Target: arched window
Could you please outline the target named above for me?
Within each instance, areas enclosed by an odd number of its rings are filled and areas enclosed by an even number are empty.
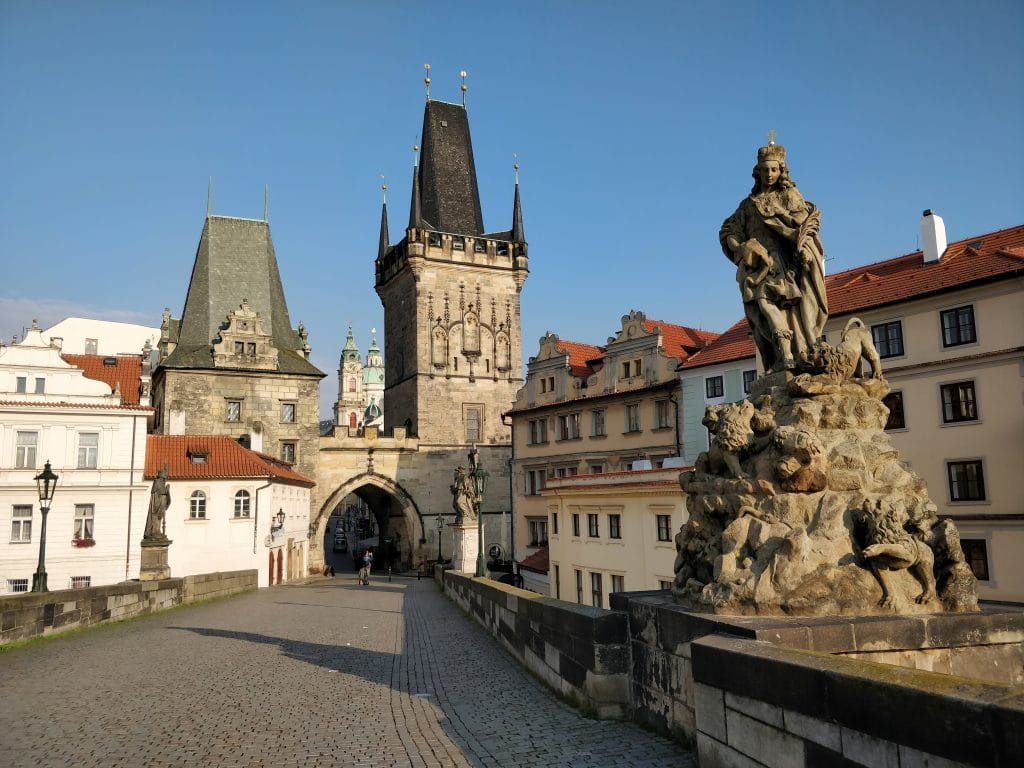
[[[250,516],[250,493],[244,490],[236,492],[234,499],[234,514],[235,518],[246,518]]]
[[[190,495],[190,519],[206,519],[206,496],[204,492],[196,490]]]
[[[353,429],[357,428],[357,415],[354,411],[349,414],[349,427]]]
[[[351,376],[348,380],[348,388],[349,392],[356,392],[356,378]]]

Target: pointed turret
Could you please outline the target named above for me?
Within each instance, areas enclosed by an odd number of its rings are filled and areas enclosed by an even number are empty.
[[[342,351],[342,363],[347,361],[360,362],[360,352],[354,338],[351,322],[349,323],[346,341]]]
[[[516,243],[526,243],[525,238],[522,213],[521,209],[518,176],[517,172],[514,190],[513,222],[511,233],[511,240]]]
[[[443,232],[473,236],[484,234],[483,222],[467,113],[464,106],[437,101],[428,101],[425,107],[422,135],[422,153],[417,174],[418,188],[414,185],[414,192],[422,196],[421,219],[425,227]]]
[[[417,164],[414,161],[413,178],[413,184],[410,208],[409,224],[408,229],[423,228],[420,191],[420,183]]]
[[[389,245],[388,220],[387,217],[387,206],[386,199],[382,206],[379,246],[378,249],[378,259],[383,258],[387,252]]]

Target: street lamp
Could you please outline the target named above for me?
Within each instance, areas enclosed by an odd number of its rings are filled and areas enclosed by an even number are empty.
[[[481,510],[482,499],[485,491],[489,474],[478,461],[474,461],[474,468],[471,472],[475,495],[474,501],[478,525],[478,555],[475,576],[482,577],[486,575],[484,547],[484,529]]]
[[[275,526],[272,517],[271,528],[271,533],[272,535],[283,528],[285,518],[285,514],[283,508],[279,508],[279,512],[275,516],[277,523]]]
[[[442,515],[439,513],[437,517],[437,526],[438,548],[438,557],[437,559],[440,564],[441,561],[442,554],[441,551],[441,541],[443,530],[443,524],[444,524]]]
[[[38,495],[42,518],[42,522],[40,534],[40,544],[37,570],[33,576],[32,592],[47,592],[47,575],[45,568],[46,522],[59,476],[52,472],[51,463],[47,461],[42,472],[34,478],[37,483]]]

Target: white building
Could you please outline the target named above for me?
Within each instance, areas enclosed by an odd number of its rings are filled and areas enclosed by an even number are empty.
[[[0,523],[9,533],[9,538],[0,534],[0,593],[29,591],[37,564],[42,523],[35,478],[48,460],[59,479],[47,521],[45,566],[50,590],[109,584],[138,577],[141,539],[148,505],[149,484],[143,481],[146,427],[152,408],[139,405],[140,356],[74,358],[84,363],[89,372],[64,360],[59,350],[44,341],[35,323],[21,343],[0,349]]]
[[[165,533],[172,541],[167,553],[172,578],[219,571],[258,569],[260,587],[301,579],[307,575],[310,490],[316,483],[292,470],[289,464],[245,448],[229,436],[187,436],[151,435],[147,438],[146,479],[153,480],[166,465],[171,502],[165,517]]]
[[[140,354],[147,342],[151,348],[156,348],[161,336],[160,328],[127,323],[72,317],[68,317],[42,332],[43,342],[50,344],[57,340],[56,346],[65,353],[99,355]]]

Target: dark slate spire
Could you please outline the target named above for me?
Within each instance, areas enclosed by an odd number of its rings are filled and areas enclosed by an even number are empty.
[[[378,251],[378,258],[383,258],[387,251],[389,246],[388,220],[387,217],[387,205],[385,200],[382,205],[379,246]]]
[[[424,226],[422,216],[420,190],[420,184],[417,165],[414,162],[413,185],[410,209],[409,228],[421,228]]]
[[[429,100],[425,107],[422,137],[422,153],[417,178],[421,203],[421,226],[446,232],[473,236],[483,234],[484,230],[467,114],[465,106]],[[414,184],[414,195],[418,192]]]
[[[513,220],[511,235],[511,240],[516,243],[526,243],[525,238],[519,191],[518,176],[515,183],[514,199]]]

